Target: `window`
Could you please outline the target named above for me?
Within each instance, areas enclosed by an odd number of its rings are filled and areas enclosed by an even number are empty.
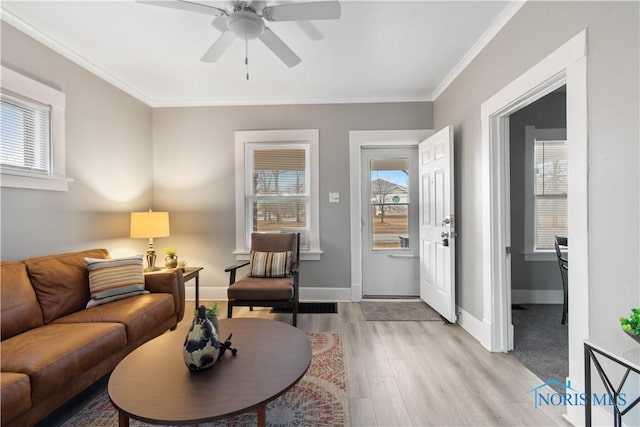
[[[568,170],[566,134],[566,129],[536,129],[532,126],[526,126],[526,135],[525,158],[526,163],[525,226],[525,259],[532,260],[542,260],[548,257],[536,257],[531,255],[539,254],[550,255],[549,259],[555,260],[554,243],[554,235],[567,235],[568,215],[568,205],[567,201],[568,187]]]
[[[67,181],[65,177],[64,114],[65,97],[62,93],[2,66],[2,90],[0,96],[0,158],[1,186],[7,187],[67,191]]]
[[[0,147],[0,161],[3,167],[49,174],[50,170],[50,107],[3,92],[0,99],[0,108],[2,145]]]
[[[286,131],[236,131],[236,249],[235,253],[239,259],[246,258],[250,247],[250,236],[252,232],[299,232],[301,237],[301,259],[319,259],[318,198],[318,130],[288,130]]]

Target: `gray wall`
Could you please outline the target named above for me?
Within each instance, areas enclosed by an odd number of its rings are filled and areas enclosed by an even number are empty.
[[[201,287],[225,287],[229,276],[222,270],[236,261],[231,252],[235,249],[235,205],[234,130],[290,129],[320,129],[319,151],[320,236],[323,253],[320,261],[303,261],[300,279],[302,287],[350,287],[350,243],[349,156],[348,134],[350,130],[432,129],[433,103],[391,103],[384,104],[298,105],[282,106],[185,108],[162,108],[153,110],[154,166],[154,204],[157,210],[169,210],[171,217],[172,236],[167,240],[170,245],[178,248],[180,257],[186,259],[190,265],[201,265],[205,268],[201,274]],[[340,192],[340,203],[328,203],[328,192]]]
[[[638,20],[640,4],[636,2],[527,2],[510,21],[434,103],[434,118],[436,130],[448,124],[454,125],[457,151],[456,164],[458,189],[456,202],[459,216],[460,234],[458,259],[459,305],[479,320],[483,318],[482,275],[482,215],[481,184],[482,180],[480,107],[483,102],[582,30],[588,27],[588,88],[589,174],[588,179],[589,217],[590,333],[592,338],[604,337],[619,329],[618,317],[629,312],[629,307],[640,305],[639,264],[640,254],[639,241],[640,195],[638,191],[639,180],[639,63],[638,41],[640,37]]]
[[[532,125],[537,128],[560,129],[566,128],[566,92],[553,92],[526,107],[512,114],[509,118],[510,146],[511,234],[512,253],[511,258],[511,271],[512,289],[525,290],[562,290],[562,285],[559,268],[556,260],[550,261],[525,261],[523,253],[524,249],[525,215],[525,126]]]
[[[141,252],[145,250],[145,242],[129,240],[129,211],[134,210],[146,210],[152,206],[152,145],[151,108],[133,98],[2,21],[1,28],[2,65],[64,92],[66,96],[66,173],[74,181],[70,183],[68,192],[61,192],[0,188],[1,214],[1,256],[3,260],[17,259],[100,246],[105,247],[115,254],[134,251]]]

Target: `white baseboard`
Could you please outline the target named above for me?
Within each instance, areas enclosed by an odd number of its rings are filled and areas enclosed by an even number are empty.
[[[491,330],[490,323],[478,319],[460,307],[456,305],[457,317],[457,323],[473,337],[481,343],[487,350],[491,351]]]
[[[562,290],[529,290],[511,289],[511,300],[512,304],[563,304],[563,299],[564,295]]]
[[[300,287],[300,300],[306,302],[320,301],[325,302],[343,302],[352,300],[352,288],[340,288]],[[199,299],[204,301],[215,300],[222,301],[227,300],[227,286],[221,287],[200,287],[199,294]],[[185,289],[185,299],[188,301],[195,301],[195,290],[192,286]]]

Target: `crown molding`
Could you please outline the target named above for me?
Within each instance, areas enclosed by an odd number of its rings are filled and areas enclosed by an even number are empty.
[[[75,52],[62,45],[28,23],[6,10],[0,8],[0,20],[1,20],[15,27],[22,32],[78,65],[114,86],[149,106],[153,106],[153,101],[148,97],[134,88]]]
[[[431,100],[436,100],[446,89],[462,72],[471,62],[497,34],[511,19],[520,9],[525,4],[527,0],[511,1],[498,17],[458,63],[454,67],[436,88],[431,95]]]
[[[207,101],[208,100],[195,101],[186,100],[170,101],[154,101],[150,105],[155,108],[194,107],[238,106],[265,106],[288,105],[312,105],[335,104],[360,104],[365,103],[369,104],[380,103],[406,103],[431,102],[434,100],[429,96],[416,96],[414,97],[387,97],[369,98],[365,97],[359,98],[292,98],[262,99],[232,100],[234,99]]]

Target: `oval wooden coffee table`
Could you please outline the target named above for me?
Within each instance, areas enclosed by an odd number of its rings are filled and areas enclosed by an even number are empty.
[[[258,411],[258,425],[264,426],[266,422],[265,405],[283,394],[299,381],[306,372],[310,364],[312,355],[310,343],[305,333],[283,322],[263,319],[239,319],[220,319],[221,338],[225,339],[233,332],[232,342],[238,353],[234,358],[228,350],[212,368],[197,372],[190,372],[183,361],[183,346],[189,325],[164,334],[146,343],[131,353],[120,362],[111,375],[108,385],[109,398],[119,412],[119,426],[128,426],[131,418],[151,423],[180,425],[207,422],[253,410]]]

